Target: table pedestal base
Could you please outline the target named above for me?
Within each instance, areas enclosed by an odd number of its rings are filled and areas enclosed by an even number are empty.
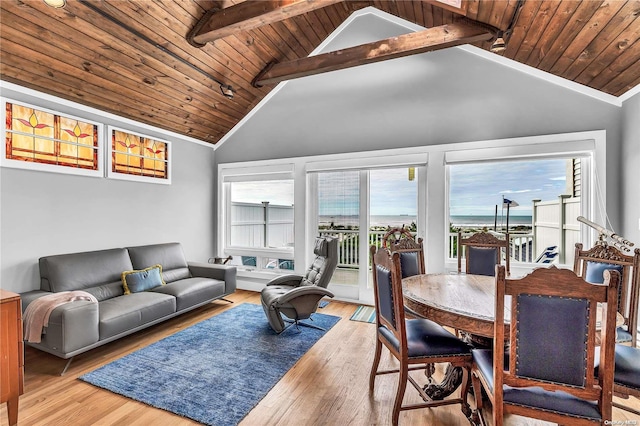
[[[462,367],[453,367],[450,363],[446,368],[443,380],[439,383],[434,383],[430,377],[434,370],[433,364],[429,366],[426,372],[427,376],[430,378],[430,382],[423,387],[424,392],[433,400],[443,400],[457,390],[462,383],[463,375],[463,371]],[[462,332],[462,339],[476,348],[491,348],[493,339],[480,336],[478,336]],[[478,424],[477,414],[473,413],[471,409],[467,406],[463,405],[463,412],[472,424]],[[469,391],[474,391],[471,387]]]
[[[432,382],[425,385],[423,389],[428,396],[433,400],[441,400],[452,394],[460,385],[462,383],[463,371],[461,367],[454,367],[448,364],[444,378],[440,383],[434,383]]]
[[[424,391],[431,400],[443,400],[457,390],[462,382],[464,372],[462,367],[454,367],[450,364],[446,368],[444,379],[439,383],[435,383],[431,381],[423,387]],[[472,411],[468,404],[462,404],[462,413],[469,419],[471,419]],[[465,399],[467,395],[462,395],[461,398]],[[434,365],[430,365],[431,368]]]

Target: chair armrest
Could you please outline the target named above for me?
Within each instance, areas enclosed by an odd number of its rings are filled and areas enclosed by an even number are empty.
[[[225,293],[228,294],[233,293],[236,289],[236,283],[237,267],[230,265],[213,264],[196,262],[188,262],[188,266],[190,271],[193,276],[198,277],[210,278],[220,280],[225,282]]]
[[[287,285],[296,287],[299,286],[303,278],[302,276],[298,275],[290,274],[286,274],[288,275],[283,275],[275,278],[270,281],[266,284],[267,286],[276,285]]]
[[[316,295],[319,299],[325,296],[334,297],[334,294],[330,291],[322,287],[314,286],[301,286],[296,288],[289,291],[278,298],[278,303],[282,304],[287,303],[293,304],[291,300],[304,296]]]

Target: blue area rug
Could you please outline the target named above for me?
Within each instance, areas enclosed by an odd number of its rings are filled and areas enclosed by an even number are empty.
[[[242,304],[170,336],[80,377],[84,381],[119,394],[209,425],[221,426],[238,424],[281,378],[326,332],[312,328],[291,326],[278,336],[269,326],[261,305]],[[341,319],[336,316],[315,313],[312,323],[328,330]]]

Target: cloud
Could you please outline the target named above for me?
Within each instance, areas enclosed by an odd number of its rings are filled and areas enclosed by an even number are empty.
[[[523,189],[521,190],[504,190],[499,192],[502,194],[510,194],[525,193],[530,192],[539,191],[539,189]]]

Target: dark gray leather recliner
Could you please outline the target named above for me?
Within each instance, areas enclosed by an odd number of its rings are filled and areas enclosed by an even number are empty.
[[[271,280],[261,292],[261,302],[271,328],[277,333],[281,333],[287,327],[282,315],[292,320],[292,324],[298,324],[299,320],[307,319],[317,310],[319,302],[324,296],[333,297],[333,293],[326,289],[336,268],[338,259],[338,239],[334,237],[318,237],[315,243],[314,253],[316,257],[304,276],[288,274]],[[304,323],[303,325],[314,327],[312,324]]]

